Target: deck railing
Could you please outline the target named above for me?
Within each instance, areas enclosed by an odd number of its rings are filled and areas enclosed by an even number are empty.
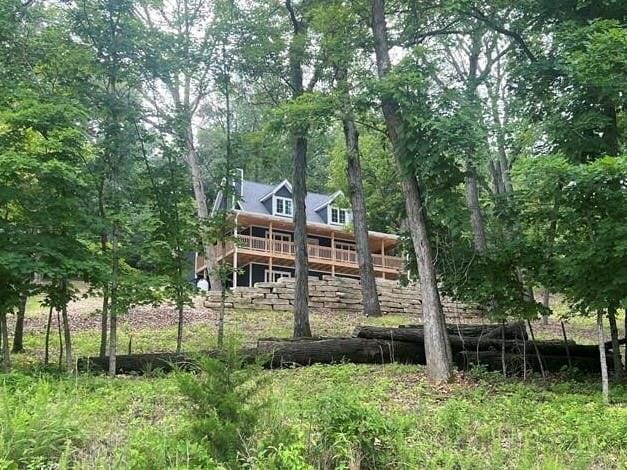
[[[271,255],[295,257],[295,246],[293,242],[277,240],[271,240],[267,238],[244,235],[238,235],[238,249],[256,252]],[[322,246],[308,243],[307,248],[309,258],[313,260],[322,260],[358,266],[357,251]],[[396,269],[401,269],[403,264],[402,258],[390,255],[372,254],[374,267],[382,267]],[[234,243],[230,241],[225,244],[224,250],[221,246],[214,247],[216,258],[220,259],[224,254],[232,251],[234,247]]]

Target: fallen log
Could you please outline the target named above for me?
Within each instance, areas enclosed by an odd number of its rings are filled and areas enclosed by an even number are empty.
[[[505,339],[528,339],[525,324],[521,321],[511,323],[507,323],[503,326],[502,324],[462,325],[455,325],[447,324],[446,328],[449,335],[455,335],[465,337],[501,338],[503,329],[505,330]],[[390,328],[391,330],[408,329],[423,330],[425,325],[400,325],[399,328]],[[367,327],[357,327],[360,328],[369,328]]]
[[[476,365],[480,365],[484,366],[489,370],[502,370],[502,357],[500,352],[492,351],[482,351],[478,352],[466,351],[461,351],[454,355],[455,363],[458,368],[466,370]],[[514,375],[521,373],[525,363],[528,369],[532,369],[538,372],[540,368],[536,354],[527,354],[525,360],[522,354],[515,354],[507,353],[504,357],[507,370],[509,374]],[[581,372],[592,373],[600,373],[600,361],[597,353],[597,357],[587,356],[571,356],[572,366],[578,368]],[[542,361],[545,370],[552,372],[559,372],[564,369],[569,367],[568,357],[564,355],[542,355]],[[608,356],[608,367],[612,367],[611,357]]]
[[[239,351],[251,362],[258,360],[264,368],[275,368],[289,366],[304,366],[316,363],[328,364],[345,362],[378,364],[395,362],[419,364],[425,364],[426,360],[423,346],[416,343],[357,338],[308,338],[286,339],[267,338],[259,340],[256,348]],[[120,374],[143,374],[154,371],[169,372],[178,368],[187,370],[194,369],[198,358],[202,356],[219,357],[219,351],[213,350],[194,353],[160,353],[121,355],[116,356],[116,372]],[[109,358],[89,357],[78,359],[77,368],[80,371],[102,372],[108,370]]]
[[[503,345],[506,353],[518,353],[525,349],[532,352],[534,348],[532,341],[527,341],[506,339],[504,342],[496,338],[470,336],[461,338],[457,335],[449,334],[449,339],[453,352],[459,352],[465,350],[477,350],[481,351],[500,350]],[[424,345],[424,330],[420,328],[395,328],[368,326],[359,326],[354,329],[353,335],[360,338],[378,339],[411,342]],[[550,340],[552,341],[535,341],[541,355],[562,355],[567,356],[564,341]],[[598,357],[598,346],[577,344],[569,340],[568,345],[570,353],[577,356]],[[607,342],[606,347],[611,347],[611,342]]]
[[[121,374],[142,374],[159,370],[165,372],[170,372],[176,367],[186,369],[190,369],[193,363],[190,355],[179,353],[151,353],[147,354],[116,355],[116,373]],[[77,370],[87,372],[100,372],[107,371],[109,367],[109,356],[103,357],[91,357],[79,358],[77,361]],[[211,354],[207,350],[198,354]]]
[[[176,369],[187,370],[192,370],[196,368],[198,358],[203,357],[219,357],[220,352],[216,350],[211,350],[207,351],[201,351],[194,353],[151,353],[124,355],[116,355],[116,373],[121,374],[143,374],[160,371],[165,373],[170,372]],[[103,357],[86,357],[77,359],[77,370],[84,372],[101,372],[108,371],[109,365],[109,356]],[[256,349],[244,349],[239,352],[246,357],[246,359],[252,362],[256,357]]]
[[[288,365],[307,365],[315,363],[337,363],[341,362],[364,363],[385,363],[396,362],[420,364],[426,364],[424,346],[417,343],[393,341],[379,339],[353,338],[297,339],[278,339],[274,338],[260,339],[257,344],[257,354],[265,354],[268,358],[265,363],[266,366],[277,367]]]
[[[379,364],[393,362],[425,364],[424,341],[417,341],[414,333],[410,342],[396,339],[353,337],[349,338],[279,339],[273,338],[259,339],[256,348],[239,351],[251,362],[258,361],[265,367],[269,368],[320,363],[328,364],[346,362]],[[218,357],[220,353],[214,350],[195,353],[161,353],[122,355],[116,357],[117,372],[123,374],[142,374],[158,370],[169,372],[175,369],[194,369],[198,358],[202,356]],[[501,370],[501,341],[490,339],[479,342],[478,338],[467,338],[463,343],[457,336],[451,336],[455,363],[464,370],[475,364],[483,364],[492,370]],[[579,345],[569,345],[573,366],[585,372],[599,372],[598,346]],[[537,368],[537,359],[528,341],[524,349],[524,342],[506,341],[506,364],[511,372],[522,370],[523,350],[527,351],[526,360],[530,367]],[[569,364],[562,342],[537,342],[546,369],[555,372]],[[107,371],[109,358],[89,357],[79,359],[77,365],[79,371]],[[611,368],[611,356],[607,357]]]

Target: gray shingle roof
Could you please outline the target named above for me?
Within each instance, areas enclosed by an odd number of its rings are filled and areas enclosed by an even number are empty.
[[[261,202],[261,199],[269,193],[272,192],[277,185],[272,185],[243,180],[243,188],[242,199],[240,202],[240,206],[243,211],[269,215],[272,215]],[[332,195],[309,192],[306,197],[306,216],[308,222],[317,223],[325,223],[323,219],[314,210],[330,200]]]

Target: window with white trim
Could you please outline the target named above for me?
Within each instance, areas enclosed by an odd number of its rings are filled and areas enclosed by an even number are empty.
[[[348,222],[349,216],[349,211],[345,209],[337,208],[339,207],[330,207],[330,223],[337,225],[344,225]]]
[[[293,204],[292,199],[283,197],[275,196],[274,199],[274,215],[293,216]]]
[[[290,272],[286,271],[272,270],[266,269],[264,272],[264,281],[267,282],[275,282],[279,280],[281,278],[291,278],[292,276]]]

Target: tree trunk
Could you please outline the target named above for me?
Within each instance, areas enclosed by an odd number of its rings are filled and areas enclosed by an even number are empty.
[[[503,121],[500,116],[498,98],[499,100],[499,92],[498,90],[501,86],[501,81],[502,77],[499,76],[497,80],[497,90],[488,85],[488,93],[490,100],[490,104],[492,116],[495,125],[498,156],[498,160],[495,162],[495,166],[498,166],[498,173],[502,179],[500,187],[505,194],[512,194],[513,188],[509,173],[509,164],[506,147],[505,132]]]
[[[49,353],[50,339],[51,327],[53,308],[54,307],[50,306],[49,311],[46,328],[45,343],[44,365],[48,365],[49,363]]]
[[[101,316],[101,325],[100,344],[99,353],[100,357],[104,357],[108,354],[107,347],[107,332],[108,324],[109,308],[109,304],[108,285],[103,290],[103,298]]]
[[[601,309],[597,313],[597,324],[598,344],[600,360],[601,369],[602,389],[602,394],[604,403],[607,404],[609,403],[609,386],[607,366],[607,362],[605,346],[605,341],[603,327],[603,313]]]
[[[542,377],[546,379],[545,369],[543,365],[542,357],[535,339],[535,337],[532,326],[530,321],[527,321],[527,326],[528,324],[529,331],[531,338],[532,345],[536,354]]]
[[[7,323],[7,313],[3,310],[0,314],[0,333],[1,339],[2,361],[2,368],[3,372],[7,372],[10,370],[11,364],[10,352],[9,343]]]
[[[117,337],[117,316],[112,308],[110,309],[109,330],[109,376],[115,376],[116,372]]]
[[[186,138],[186,143],[187,147],[186,160],[191,173],[194,196],[196,204],[197,214],[201,224],[201,240],[203,245],[205,261],[209,278],[210,288],[213,292],[222,290],[222,282],[216,264],[213,247],[207,237],[204,225],[208,221],[209,215],[206,196],[202,174],[195,145],[191,121],[187,125]]]
[[[560,320],[561,327],[564,343],[565,349],[567,356],[569,368],[572,368],[572,363],[571,359],[570,348],[568,342],[565,326],[564,322]]]
[[[178,316],[177,337],[176,352],[180,354],[182,347],[183,334],[184,312],[184,306],[181,301],[178,306]]]
[[[503,319],[502,323],[501,336],[501,356],[502,368],[503,376],[507,378],[507,367],[505,357],[506,354],[505,349],[505,322]]]
[[[381,311],[378,296],[368,234],[367,218],[360,162],[358,140],[358,132],[353,119],[349,117],[344,117],[343,124],[347,153],[347,171],[350,197],[353,215],[354,232],[358,259],[364,312],[365,316],[381,316]]]
[[[616,317],[616,308],[611,306],[608,310],[608,319],[610,328],[612,347],[613,362],[613,366],[614,378],[618,380],[622,379],[623,373],[622,362],[619,341],[619,335]]]
[[[20,301],[18,311],[16,317],[16,321],[13,340],[12,353],[17,353],[24,352],[23,339],[24,326],[26,307],[28,297],[24,295],[20,297]]]
[[[117,238],[118,234],[117,225],[114,224],[112,232],[111,248],[112,256],[112,265],[111,288],[110,294],[111,300],[109,311],[109,376],[115,376],[116,370],[117,338],[117,317],[119,310],[118,288],[120,263],[118,251],[118,242]]]
[[[218,326],[217,343],[218,349],[222,350],[224,345],[224,330],[225,310],[226,294],[226,290],[223,285],[223,287],[221,292],[219,318]],[[223,244],[223,251],[224,249],[224,242]]]
[[[471,162],[467,162],[465,179],[466,193],[466,199],[467,207],[469,211],[475,249],[479,253],[484,253],[487,248],[487,242],[483,216],[481,210],[479,199],[479,194],[475,168]]]
[[[62,331],[60,312],[58,308],[56,308],[57,324],[57,329],[59,344],[59,348],[58,367],[61,368],[63,363],[64,349]]]
[[[296,125],[291,131],[290,139],[292,148],[293,174],[292,180],[293,188],[293,211],[295,258],[295,277],[294,322],[293,337],[311,337],[308,304],[309,300],[308,277],[309,273],[308,264],[306,216],[305,198],[307,193],[306,184],[307,156],[307,139],[308,125]],[[296,99],[304,93],[302,63],[304,56],[304,44],[306,32],[306,26],[303,21],[297,19],[290,0],[286,0],[286,5],[293,28],[293,33],[288,53],[289,58],[290,82],[292,89],[292,98]]]
[[[421,199],[421,191],[415,176],[404,170],[400,136],[402,125],[398,103],[388,95],[383,95],[381,99],[384,117],[386,122],[387,132],[393,146],[396,163],[402,178],[402,184],[411,236],[417,258],[422,299],[423,317],[425,328],[425,342],[427,373],[431,380],[440,382],[449,380],[453,373],[451,350],[445,328],[445,323],[437,285],[437,281],[424,210]],[[380,79],[386,78],[391,66],[388,45],[384,0],[372,0],[372,24],[378,73]]]
[[[311,337],[311,330],[309,321],[308,300],[309,302],[307,237],[305,200],[306,190],[306,163],[307,141],[303,136],[297,134],[292,136],[293,154],[293,179],[294,225],[295,265],[295,285],[294,312],[294,337]]]
[[[74,371],[73,354],[71,339],[71,334],[68,316],[67,311],[67,304],[64,303],[61,313],[62,317],[64,337],[65,347],[65,356],[66,370],[70,371]]]
[[[65,362],[67,371],[74,371],[73,354],[71,336],[69,321],[67,310],[67,302],[68,298],[67,291],[67,282],[68,281],[64,280],[61,282],[61,286],[63,298],[63,303],[61,311],[63,325],[63,329],[65,346]]]
[[[476,252],[480,254],[485,253],[487,246],[484,218],[480,206],[476,164],[477,160],[477,146],[472,140],[465,152],[465,174],[466,204],[469,211],[474,244]],[[472,33],[468,59],[468,73],[466,80],[465,92],[467,101],[468,110],[478,122],[472,122],[471,127],[482,123],[482,106],[477,95],[477,89],[480,83],[478,76],[479,70],[479,62],[482,45],[482,35],[480,30],[476,30]],[[467,131],[472,132],[472,128]]]
[[[542,304],[547,310],[547,312],[550,307],[550,291],[546,286],[543,290]],[[548,313],[544,313],[542,317],[543,326],[544,325],[548,325]]]

